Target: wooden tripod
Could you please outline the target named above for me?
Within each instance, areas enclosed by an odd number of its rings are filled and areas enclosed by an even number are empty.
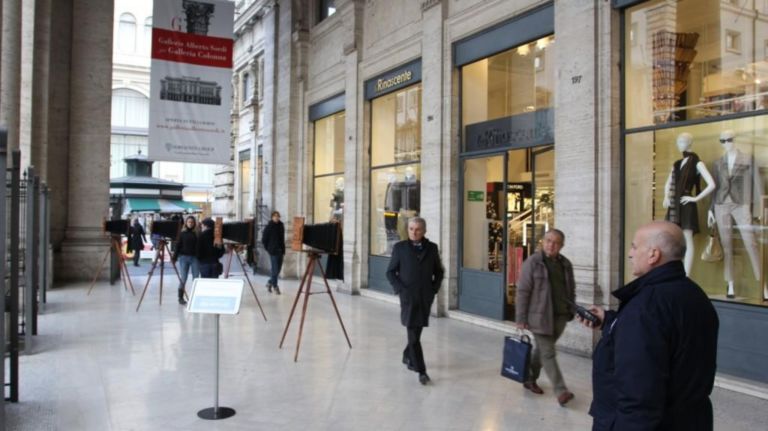
[[[120,241],[122,237],[119,235],[110,235],[110,245],[105,252],[102,261],[95,274],[93,280],[87,293],[89,296],[97,280],[109,256],[111,251],[115,251],[118,257],[118,262],[120,269],[121,278],[126,292],[130,287],[131,293],[135,296],[135,293],[126,264],[124,255],[122,254]]]
[[[330,296],[330,298],[348,345],[351,349],[351,343],[341,317],[324,271],[319,261],[321,254],[315,251],[308,251],[309,260],[289,316],[279,347],[282,348],[283,344],[298,302],[301,295],[304,294],[304,301],[302,311],[294,361],[297,361],[302,335],[309,297],[311,294],[326,293]],[[319,268],[326,288],[326,292],[310,292],[315,265]]]
[[[159,262],[160,264],[160,287],[159,304],[162,305],[163,280],[164,278],[164,267],[166,251],[170,254],[170,250],[166,240],[161,238],[158,242],[157,251],[156,255],[151,267],[138,304],[136,310],[138,312],[149,285],[154,272]],[[175,262],[171,261],[171,263],[180,283],[181,283],[181,278],[177,268]],[[183,285],[182,287],[184,296],[187,297],[187,293]]]
[[[228,254],[226,266],[224,270],[224,279],[229,278],[229,275],[233,258],[233,256],[236,256],[239,263],[247,280],[253,295],[265,321],[268,321],[258,298],[253,285],[248,275],[248,271],[238,252],[240,251],[241,245],[227,244],[228,250]]]

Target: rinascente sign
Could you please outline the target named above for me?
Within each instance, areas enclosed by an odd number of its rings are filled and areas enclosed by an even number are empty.
[[[366,81],[365,86],[365,96],[366,100],[370,100],[374,98],[379,97],[394,91],[417,83],[421,81],[421,60],[415,60],[383,74]]]
[[[220,0],[154,0],[152,44],[150,116],[148,157],[153,160],[204,163],[227,163],[230,159],[230,118],[232,89],[230,84],[232,73],[234,3]]]

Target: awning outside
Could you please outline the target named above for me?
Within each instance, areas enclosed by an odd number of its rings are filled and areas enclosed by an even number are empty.
[[[201,208],[192,203],[181,200],[173,200],[144,198],[127,198],[124,213],[148,212],[163,213],[187,213],[200,212]]]

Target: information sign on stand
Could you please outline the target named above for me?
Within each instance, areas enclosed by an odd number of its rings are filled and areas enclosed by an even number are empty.
[[[214,279],[198,278],[194,281],[187,311],[192,313],[211,314],[216,316],[215,378],[215,389],[214,406],[199,411],[198,416],[203,419],[215,420],[228,418],[235,415],[235,409],[219,406],[219,322],[221,314],[234,315],[239,313],[244,282],[238,279]]]

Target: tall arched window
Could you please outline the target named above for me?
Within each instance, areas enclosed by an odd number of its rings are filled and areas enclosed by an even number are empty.
[[[136,91],[123,88],[113,90],[112,103],[112,127],[124,127],[148,129],[149,100],[146,96]]]
[[[123,13],[120,17],[118,29],[118,47],[121,52],[131,53],[135,52],[136,38],[136,20],[134,16],[129,13]]]
[[[144,35],[143,48],[145,53],[151,53],[152,45],[152,16],[145,18],[144,31]]]
[[[242,77],[242,101],[244,106],[247,105],[251,98],[252,92],[250,74],[245,72]]]

